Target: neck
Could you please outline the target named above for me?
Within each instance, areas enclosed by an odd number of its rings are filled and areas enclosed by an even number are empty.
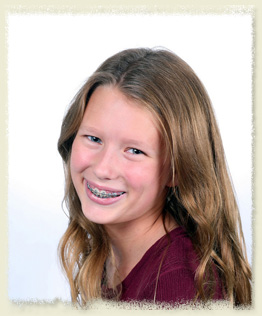
[[[147,226],[141,221],[119,225],[107,226],[105,228],[110,238],[115,259],[115,266],[112,262],[112,259],[108,259],[107,266],[109,280],[113,278],[116,268],[121,282],[122,282],[129,273],[140,260],[148,249],[159,239],[166,234],[165,228],[164,228],[162,215],[152,220],[149,226],[147,218]],[[171,217],[167,217],[165,222],[167,231],[174,229],[177,225]]]

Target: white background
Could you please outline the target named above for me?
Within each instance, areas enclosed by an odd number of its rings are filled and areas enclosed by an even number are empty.
[[[9,298],[13,300],[51,300],[58,298],[65,300],[70,299],[69,289],[58,263],[57,254],[57,245],[67,225],[67,218],[61,207],[63,197],[64,181],[62,162],[56,148],[63,116],[70,101],[86,79],[106,58],[123,49],[134,47],[148,47],[163,46],[173,51],[185,60],[196,72],[204,84],[212,100],[223,140],[227,159],[238,200],[250,264],[252,259],[252,56],[252,18],[251,14],[205,15],[56,15],[41,14],[37,15],[9,14],[8,21],[8,87],[9,185],[8,205],[9,227]]]

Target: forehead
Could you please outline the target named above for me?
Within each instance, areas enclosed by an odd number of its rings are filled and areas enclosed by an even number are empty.
[[[98,127],[102,127],[125,131],[126,133],[129,128],[134,133],[138,130],[145,134],[152,133],[159,137],[158,124],[153,114],[141,103],[124,95],[121,91],[115,87],[109,86],[98,86],[91,96],[84,114],[82,124],[89,125],[94,124]]]

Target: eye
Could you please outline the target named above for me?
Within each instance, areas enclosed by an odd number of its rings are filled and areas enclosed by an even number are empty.
[[[102,142],[100,138],[93,136],[89,135],[85,136],[92,142],[101,144]]]
[[[140,150],[135,148],[131,148],[126,151],[128,152],[135,155],[143,154],[145,153]]]

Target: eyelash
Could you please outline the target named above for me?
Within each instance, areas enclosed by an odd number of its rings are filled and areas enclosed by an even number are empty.
[[[97,137],[89,135],[85,136],[92,142],[96,143],[100,143],[101,144],[102,143],[101,139],[100,139]]]
[[[132,150],[134,152],[131,154],[138,155],[143,154],[145,153],[140,150],[135,148],[129,148],[128,151]]]
[[[92,142],[101,144],[102,142],[100,138],[90,135],[86,135],[87,138]],[[132,154],[135,155],[145,154],[144,152],[138,149],[134,148],[130,148],[126,151],[129,152],[132,150]]]

